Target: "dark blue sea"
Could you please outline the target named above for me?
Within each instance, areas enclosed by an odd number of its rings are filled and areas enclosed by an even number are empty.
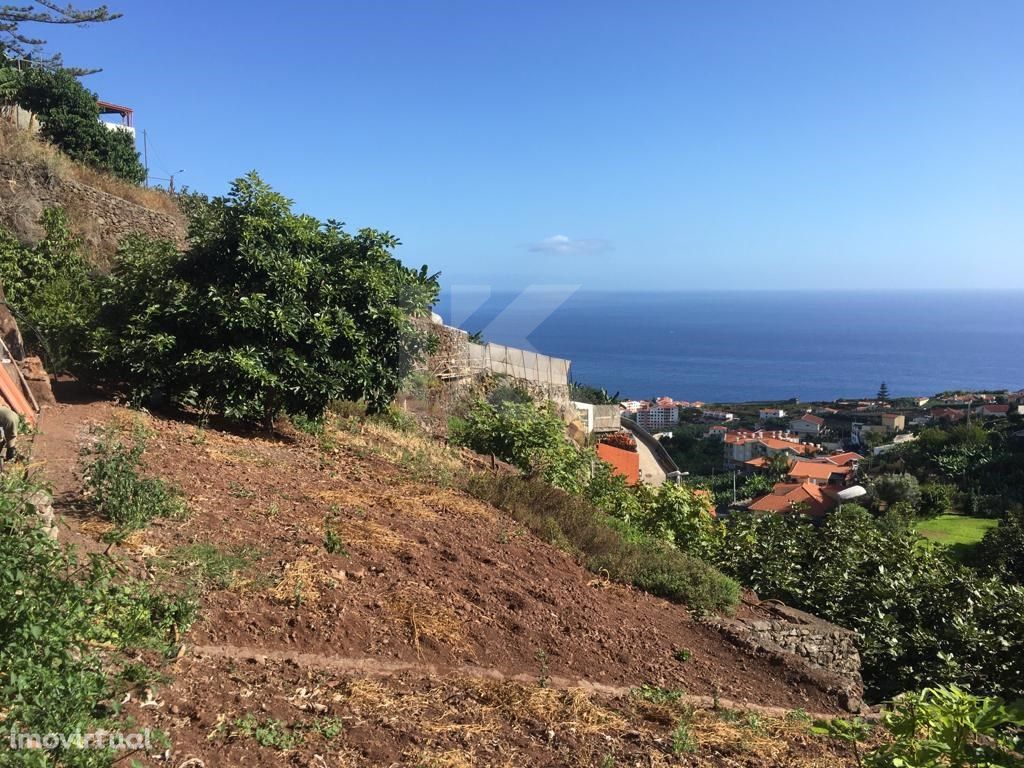
[[[486,341],[530,348],[572,361],[573,378],[630,397],[670,396],[677,399],[728,402],[798,398],[805,401],[874,395],[883,379],[892,395],[930,395],[948,389],[1024,389],[1024,292],[997,291],[847,292],[716,291],[694,292],[604,292],[549,289],[512,294],[457,287],[445,293],[437,308],[447,323],[482,333]]]

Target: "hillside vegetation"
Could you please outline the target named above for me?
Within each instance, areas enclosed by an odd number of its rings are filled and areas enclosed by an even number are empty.
[[[190,224],[187,245],[135,232],[102,270],[59,207],[43,212],[39,242],[0,232],[0,280],[52,370],[77,374],[70,402],[46,410],[32,448],[34,474],[11,469],[0,486],[0,723],[29,742],[0,756],[0,765],[110,766],[130,756],[66,743],[48,744],[41,734],[146,726],[157,739],[129,755],[140,764],[196,766],[215,756],[231,765],[328,764],[487,765],[1009,766],[1020,765],[1021,709],[994,697],[1017,698],[1024,688],[1024,590],[1011,579],[966,568],[918,537],[896,496],[925,493],[903,478],[879,478],[871,489],[886,515],[849,505],[815,529],[797,515],[714,517],[710,490],[693,485],[629,486],[587,448],[570,442],[555,410],[508,386],[501,396],[456,398],[445,444],[393,405],[431,341],[416,322],[438,297],[438,275],[401,264],[394,235],[311,218],[252,173],[235,180],[225,196],[179,198]],[[743,611],[742,588],[807,609],[862,633],[865,681],[874,700],[894,699],[881,728],[843,715],[844,691],[834,677],[781,654],[739,647],[704,616]],[[11,88],[40,115],[46,140],[91,168],[139,182],[135,149],[96,124],[91,96],[70,75],[32,70]],[[934,437],[941,453],[917,458],[961,477],[988,465],[985,449]],[[43,485],[50,485],[66,522],[56,543],[39,525]],[[1019,524],[986,540],[998,562],[1013,563]]]

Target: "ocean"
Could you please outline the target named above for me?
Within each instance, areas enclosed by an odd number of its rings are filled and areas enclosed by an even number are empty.
[[[949,389],[1024,389],[1024,291],[890,291],[880,292],[730,291],[634,292],[536,290],[518,294],[495,292],[481,303],[484,293],[457,287],[443,294],[437,309],[448,323],[483,334],[484,339],[572,360],[572,378],[629,397],[644,398],[665,395],[682,400],[733,402],[798,398],[803,401],[872,396],[884,380],[892,396],[929,395]]]

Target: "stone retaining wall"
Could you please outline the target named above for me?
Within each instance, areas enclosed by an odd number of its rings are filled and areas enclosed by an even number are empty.
[[[185,243],[186,229],[184,218],[143,207],[125,199],[52,172],[45,165],[34,165],[0,158],[0,222],[23,242],[34,243],[44,236],[39,220],[44,209],[58,206],[67,211],[73,230],[95,254],[108,259],[113,256],[119,242],[130,233],[139,232],[151,237],[168,239],[181,246]]]
[[[839,682],[838,687],[843,693],[849,709],[855,712],[860,710],[862,704],[863,682],[860,673],[861,662],[857,645],[858,635],[854,632],[830,623],[820,618],[773,601],[756,604],[753,610],[754,616],[747,618],[718,619],[713,622],[721,630],[738,642],[749,647],[796,658],[812,670],[820,670]]]
[[[489,376],[507,377],[515,382],[534,397],[553,401],[566,413],[573,413],[569,392],[569,377],[570,361],[533,352],[491,343],[481,344],[471,342],[466,331],[441,324],[431,323],[429,329],[436,339],[435,349],[422,366],[428,372],[445,381],[453,382],[468,381]],[[427,322],[420,322],[421,328],[427,328]]]

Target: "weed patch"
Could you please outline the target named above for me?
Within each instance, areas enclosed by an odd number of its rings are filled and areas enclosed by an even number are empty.
[[[222,550],[210,543],[195,543],[172,550],[167,559],[180,571],[184,571],[188,579],[199,589],[215,588],[228,589],[234,584],[237,573],[246,568],[262,555],[261,551],[252,547],[239,546],[228,550]]]
[[[85,470],[85,480],[88,493],[97,512],[116,526],[107,536],[108,540],[122,541],[129,533],[144,527],[155,518],[182,518],[188,511],[179,491],[158,478],[146,477],[140,474],[142,457],[145,450],[145,437],[140,429],[134,429],[129,437],[123,436],[122,431],[113,425],[100,431],[98,441],[86,451],[91,458]]]
[[[698,558],[680,551],[663,541],[637,532],[621,521],[604,514],[583,498],[560,490],[539,479],[479,472],[470,475],[466,488],[472,495],[503,510],[548,543],[571,552],[592,571],[603,574],[616,581],[633,585],[658,596],[685,604],[696,610],[729,610],[737,604],[739,597],[738,584]]]
[[[185,598],[162,595],[144,583],[116,583],[112,565],[99,555],[83,562],[40,530],[27,502],[38,487],[21,474],[10,471],[0,477],[0,696],[4,731],[32,733],[86,733],[102,728],[112,729],[118,725],[117,684],[145,679],[150,674],[141,665],[125,662],[127,650],[154,649],[169,654],[195,615],[195,604]],[[79,748],[72,744],[26,757],[25,765],[58,765],[97,768],[110,765],[115,758],[113,751]]]

